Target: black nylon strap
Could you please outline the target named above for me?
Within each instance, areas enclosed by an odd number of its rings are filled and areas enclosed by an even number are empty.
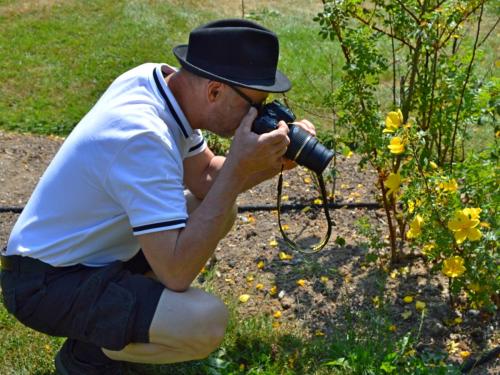
[[[327,244],[332,232],[332,226],[335,225],[330,218],[327,200],[327,195],[325,186],[323,178],[321,174],[317,174],[318,181],[319,183],[322,196],[322,203],[327,223],[327,232],[322,240],[315,245],[307,249],[302,248],[287,236],[282,226],[281,221],[281,200],[283,180],[283,166],[282,168],[279,177],[277,189],[277,204],[278,222],[280,231],[285,242],[295,250],[306,254],[310,254],[315,253],[321,250]]]

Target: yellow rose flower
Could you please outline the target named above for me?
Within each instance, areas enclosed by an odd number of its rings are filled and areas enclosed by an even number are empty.
[[[401,178],[399,173],[390,173],[386,180],[384,182],[384,186],[388,189],[387,194],[388,195],[392,195],[390,194],[396,195],[399,191],[401,183]]]
[[[458,185],[455,179],[451,179],[451,180],[440,183],[439,187],[443,190],[446,191],[452,192],[456,192],[458,188]]]
[[[385,121],[386,128],[382,131],[385,133],[392,133],[400,127],[403,121],[403,115],[400,109],[396,110],[398,111],[392,111],[387,114]]]
[[[393,137],[390,142],[390,145],[386,147],[388,147],[390,151],[390,152],[397,155],[403,153],[405,149],[403,141],[400,137]]]
[[[454,256],[444,260],[442,270],[443,274],[449,277],[453,278],[461,276],[465,271],[466,269],[464,265],[464,259],[459,256]]]
[[[462,210],[466,215],[470,216],[470,218],[475,220],[479,220],[480,212],[482,211],[481,208],[466,208]]]
[[[406,235],[408,239],[418,238],[416,237],[420,236],[423,222],[423,218],[419,215],[418,214],[410,224],[410,228],[407,232]]]
[[[459,244],[463,242],[467,239],[472,241],[476,241],[480,239],[482,235],[480,231],[476,228],[480,222],[479,218],[480,208],[465,208],[465,209],[457,211],[452,219],[448,223],[448,228],[455,233],[454,234],[455,239]]]

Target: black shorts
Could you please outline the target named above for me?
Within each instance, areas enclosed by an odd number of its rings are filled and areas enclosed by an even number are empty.
[[[27,326],[49,335],[67,337],[91,343],[110,350],[120,350],[130,343],[149,343],[149,330],[159,299],[164,288],[161,283],[143,275],[150,268],[141,250],[135,257],[126,262],[116,262],[104,267],[90,267],[79,265],[64,267],[52,267],[36,260],[16,257],[12,270],[2,270],[0,277],[5,306],[17,319]]]

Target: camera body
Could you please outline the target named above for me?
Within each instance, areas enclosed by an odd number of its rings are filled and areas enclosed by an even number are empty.
[[[287,123],[289,130],[288,136],[291,141],[284,156],[289,159],[293,160],[299,164],[304,166],[319,174],[321,174],[333,157],[334,153],[319,142],[317,138],[308,133],[300,127],[292,123],[297,119],[292,111],[280,102],[276,100],[263,106],[254,122],[252,126],[252,131],[258,134],[266,133],[276,129],[279,121],[283,121]]]

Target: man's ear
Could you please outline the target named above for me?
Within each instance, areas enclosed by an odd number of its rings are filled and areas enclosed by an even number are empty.
[[[207,98],[210,103],[212,103],[216,101],[219,97],[220,96],[224,85],[220,82],[211,80],[208,82],[207,89]]]

